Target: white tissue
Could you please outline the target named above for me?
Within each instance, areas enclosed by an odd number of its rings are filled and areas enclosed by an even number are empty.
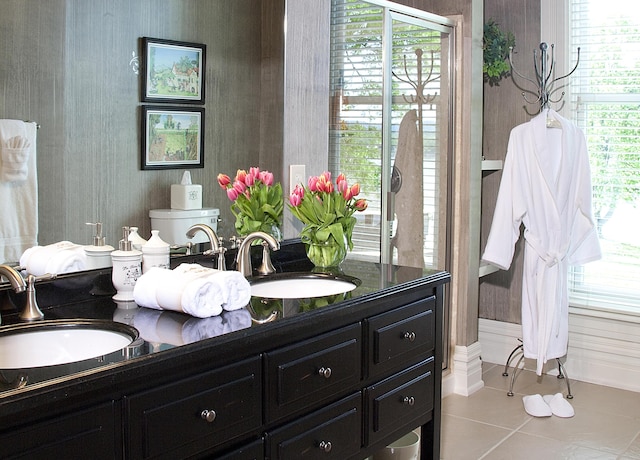
[[[181,185],[191,185],[192,183],[190,172],[191,171],[184,171],[181,181]]]

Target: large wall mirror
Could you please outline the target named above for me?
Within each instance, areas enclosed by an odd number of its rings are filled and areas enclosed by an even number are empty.
[[[108,245],[117,246],[123,225],[138,226],[143,236],[150,237],[149,210],[170,207],[170,185],[179,182],[184,170],[140,170],[140,121],[142,106],[139,64],[142,36],[206,44],[206,99],[202,105],[206,111],[204,168],[190,170],[193,182],[203,185],[203,206],[221,209],[220,232],[232,234],[233,224],[226,197],[214,181],[218,172],[233,173],[239,167],[248,167],[260,160],[263,169],[281,170],[280,150],[265,156],[260,153],[268,143],[260,133],[265,132],[260,106],[265,87],[263,73],[265,49],[270,49],[271,58],[281,59],[278,43],[283,43],[282,1],[268,1],[275,7],[268,13],[260,0],[47,0],[3,0],[0,25],[0,119],[35,120],[40,126],[37,135],[38,203],[38,241],[41,245],[66,240],[79,244],[91,244],[92,230],[86,222],[102,222]],[[276,139],[282,135],[272,130]],[[265,14],[272,16],[265,22]]]

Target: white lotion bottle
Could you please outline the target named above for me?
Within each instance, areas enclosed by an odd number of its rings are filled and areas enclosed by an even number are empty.
[[[141,250],[142,248],[147,242],[138,232],[138,227],[132,226],[131,225],[128,239],[132,244],[132,248],[136,250]]]
[[[84,246],[84,250],[87,257],[87,263],[86,268],[90,270],[111,267],[112,265],[111,253],[114,251],[114,247],[105,244],[105,238],[102,234],[102,225],[101,221],[96,223],[86,223],[86,225],[95,226],[96,232],[93,238],[93,244],[91,245]]]
[[[159,235],[159,230],[151,230],[152,237],[142,247],[142,270],[145,274],[150,268],[155,267],[166,269],[170,269],[170,245],[161,239]]]
[[[117,292],[112,298],[117,301],[134,301],[133,291],[137,280],[142,275],[142,252],[138,250],[132,249],[132,244],[129,240],[130,227],[123,227],[123,238],[119,243],[119,249],[111,252],[112,262],[112,283]]]

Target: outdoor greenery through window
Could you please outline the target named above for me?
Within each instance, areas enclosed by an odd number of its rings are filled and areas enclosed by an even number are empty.
[[[593,192],[593,206],[603,252],[603,260],[572,268],[570,283],[572,304],[640,313],[640,65],[640,12],[635,5],[625,0],[571,0],[570,19],[570,45],[573,63],[577,58],[577,47],[581,47],[578,70],[570,78],[570,100],[571,116],[586,134],[591,164]]]

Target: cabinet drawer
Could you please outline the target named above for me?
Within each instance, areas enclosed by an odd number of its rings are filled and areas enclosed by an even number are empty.
[[[368,376],[382,375],[382,373],[398,369],[404,365],[424,359],[432,354],[435,346],[435,296],[427,298],[370,318],[366,320],[367,334],[369,347]]]
[[[336,395],[336,393],[357,384],[361,378],[361,325],[357,324],[328,333],[306,341],[265,354],[266,380],[267,420],[272,421],[290,413],[319,404]]]
[[[235,449],[231,452],[224,454],[219,454],[214,456],[215,460],[264,460],[264,448],[263,441],[264,440],[260,439],[256,441],[240,448]]]
[[[331,460],[343,460],[358,452],[361,446],[362,402],[361,393],[357,393],[339,401],[267,434],[267,448],[268,458],[272,460],[324,459]]]
[[[387,434],[399,429],[433,410],[434,404],[434,359],[431,358],[366,388],[365,397],[367,408],[367,445],[377,441],[383,434]]]
[[[206,373],[127,398],[127,406],[129,418],[129,455],[133,458],[177,458],[177,451],[183,457],[203,451],[260,427],[262,422],[261,403],[261,373],[260,358],[256,357],[251,359]]]
[[[99,459],[113,459],[122,458],[119,446],[121,440],[116,441],[116,424],[114,406],[113,401],[100,406],[61,417],[54,418],[41,423],[35,423],[27,428],[16,430],[6,434],[0,434],[0,457],[4,459],[55,459],[72,458],[81,454],[84,458]]]

